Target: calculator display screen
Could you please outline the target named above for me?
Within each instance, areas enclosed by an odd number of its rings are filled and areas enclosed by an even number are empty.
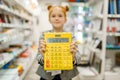
[[[68,42],[68,38],[48,38],[47,41],[49,43],[53,43],[64,42]]]

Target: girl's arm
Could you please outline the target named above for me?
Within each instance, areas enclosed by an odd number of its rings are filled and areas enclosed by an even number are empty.
[[[74,59],[73,57],[74,61],[73,60],[74,64],[79,64],[80,62],[79,63],[80,59],[80,56],[81,58],[80,53],[78,49],[78,43],[74,35],[72,38],[73,42],[72,43],[74,44],[75,48],[76,49],[72,51],[76,52],[74,53],[73,54]],[[74,48],[73,47],[73,49],[74,49]]]
[[[39,39],[39,43],[38,52],[36,58],[38,62],[42,67],[43,65],[44,62],[43,61],[43,56],[40,50],[41,42],[40,41],[44,39],[44,35],[43,32]]]

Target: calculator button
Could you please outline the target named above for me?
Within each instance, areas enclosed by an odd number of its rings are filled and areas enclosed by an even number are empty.
[[[50,64],[50,60],[46,60],[46,64]]]
[[[46,68],[50,68],[50,65],[48,64],[46,64]]]

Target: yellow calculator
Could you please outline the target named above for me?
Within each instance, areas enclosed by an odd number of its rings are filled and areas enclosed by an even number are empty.
[[[44,34],[44,38],[46,42],[46,50],[44,56],[44,70],[69,70],[73,69],[73,64],[72,53],[70,51],[70,46],[72,39],[72,33],[68,32],[62,32],[60,33],[56,32],[58,33],[52,32],[47,32]]]

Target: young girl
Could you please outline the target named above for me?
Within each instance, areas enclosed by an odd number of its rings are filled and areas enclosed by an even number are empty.
[[[46,43],[44,40],[44,32],[40,38],[40,43],[38,55],[37,54],[37,59],[39,63],[40,64],[38,69],[37,72],[38,75],[41,76],[40,80],[72,80],[72,78],[76,76],[78,73],[78,72],[75,65],[74,66],[73,70],[64,70],[59,73],[59,74],[52,76],[51,74],[53,73],[45,71],[43,67],[43,63],[44,65],[43,60],[44,60],[43,58],[44,54],[46,47],[45,49]],[[49,20],[52,25],[53,29],[49,31],[46,32],[64,32],[63,27],[67,19],[66,18],[66,13],[69,9],[66,5],[65,7],[61,6],[50,6],[52,5],[48,6],[49,14]],[[78,58],[80,58],[76,55],[78,54],[77,52],[76,41],[72,41],[71,46],[71,52],[73,55],[73,62],[76,63]]]

